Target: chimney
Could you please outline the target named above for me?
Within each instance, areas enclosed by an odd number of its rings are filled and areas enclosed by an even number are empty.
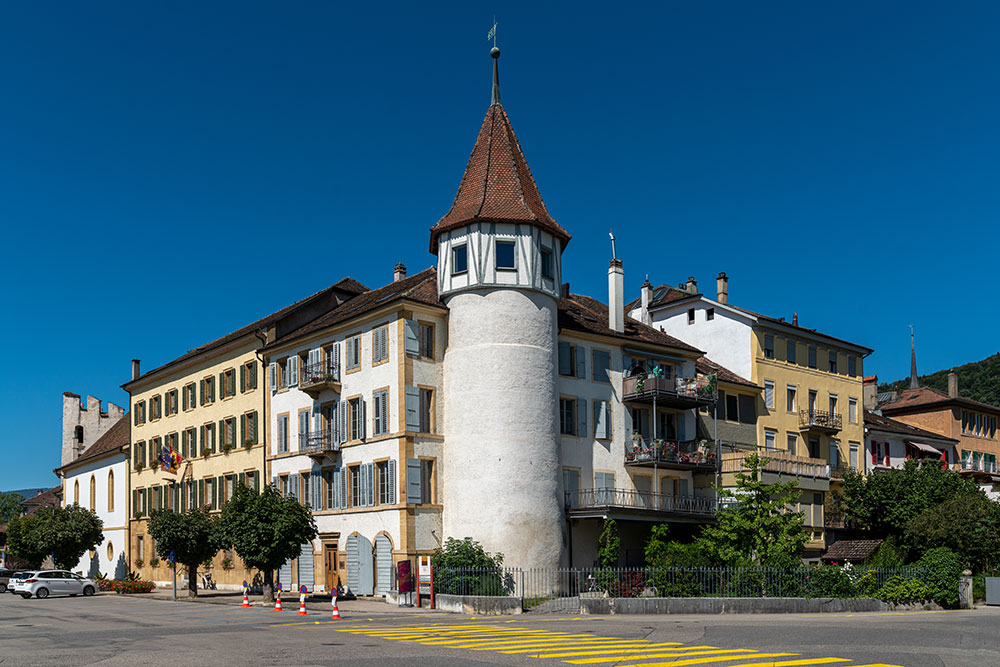
[[[728,278],[725,272],[720,272],[717,277],[717,301],[723,304],[727,304],[728,300]]]
[[[137,379],[140,375],[140,359],[132,359],[132,380]]]
[[[561,285],[561,298],[568,299],[570,292],[570,283],[566,282]]]
[[[394,274],[393,282],[397,282],[405,278],[406,278],[407,272],[405,265],[399,262],[394,268]]]
[[[958,389],[958,380],[957,375],[953,370],[949,372],[947,377],[948,383],[948,396],[951,398],[958,398],[959,394]]]
[[[793,326],[798,326],[798,316],[797,312],[793,312],[792,323]]]
[[[687,280],[686,285],[685,283],[685,288],[687,292],[693,294],[697,293],[697,283],[694,277],[690,276]]]
[[[619,333],[624,333],[624,275],[622,261],[617,259],[611,259],[609,266],[608,275],[609,307],[609,329]]]
[[[641,321],[647,325],[651,325],[651,317],[649,313],[649,305],[652,299],[652,288],[647,275],[646,279],[641,288]]]

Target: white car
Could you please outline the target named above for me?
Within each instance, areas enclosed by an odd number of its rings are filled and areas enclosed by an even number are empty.
[[[64,570],[29,571],[27,578],[12,580],[14,594],[20,594],[23,598],[28,599],[34,596],[41,599],[54,595],[65,595],[74,596],[78,595],[91,596],[97,592],[96,582]]]

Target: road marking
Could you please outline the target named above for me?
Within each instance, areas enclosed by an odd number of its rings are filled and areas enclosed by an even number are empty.
[[[652,648],[659,648],[665,650],[670,647],[678,647],[682,645],[674,642],[660,643],[643,643],[636,640],[616,640],[612,639],[607,641],[598,640],[594,643],[582,646],[577,643],[566,642],[571,645],[563,647],[549,646],[527,646],[516,649],[497,651],[501,653],[508,654],[531,653],[541,650],[558,651],[571,651],[578,648],[597,649],[613,649],[618,648],[626,650],[634,646],[638,650],[644,650]],[[573,656],[599,654],[604,651],[598,650],[596,651],[581,651],[565,653],[546,654],[545,657],[568,657]],[[709,646],[688,647],[689,648],[718,648]]]
[[[671,667],[680,667],[688,665],[705,664],[715,662],[761,658],[794,656],[801,655],[794,653],[756,653],[751,655],[737,656],[731,656],[700,658],[662,662],[646,663],[631,665],[628,667],[660,667],[667,664]],[[568,661],[572,664],[579,664],[573,661]],[[772,663],[762,663],[770,666]],[[745,662],[743,667],[747,667]]]
[[[760,656],[755,651],[748,649],[717,649],[719,650],[655,652],[636,655],[623,655],[619,653],[609,656],[585,658],[563,661],[572,664],[594,664],[606,662],[619,662],[623,660],[633,660],[672,657],[681,657],[706,655],[753,653],[753,656],[739,655],[730,655],[719,659],[742,659]],[[787,655],[799,655],[797,654],[783,654]]]
[[[540,653],[529,657],[548,658],[573,657],[599,655],[606,655],[610,653],[631,653],[647,651],[652,649],[658,652],[674,651],[703,650],[717,649],[720,647],[710,646],[687,646],[675,644],[650,644],[642,647],[634,648],[623,647],[617,650],[613,648],[608,650],[581,650],[566,652],[554,652]],[[592,647],[577,647],[580,648],[600,648],[600,646]],[[742,651],[751,649],[730,649]]]
[[[816,658],[814,659],[808,659],[781,661],[776,662],[772,661],[757,663],[744,663],[739,667],[785,667],[806,666],[828,664],[835,662],[850,662],[850,659],[836,658]],[[869,665],[865,666],[856,666],[859,667],[900,667],[898,666],[890,666]]]

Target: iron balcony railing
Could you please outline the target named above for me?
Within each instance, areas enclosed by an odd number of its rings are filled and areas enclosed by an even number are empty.
[[[700,402],[707,404],[714,402],[716,389],[715,382],[707,380],[701,376],[694,378],[679,377],[673,378],[664,378],[649,374],[640,374],[623,378],[623,396],[627,399],[648,394],[659,394],[668,399],[672,397]]]
[[[701,440],[680,441],[667,439],[654,439],[648,440],[637,434],[626,444],[625,463],[630,464],[649,464],[653,463],[689,467],[714,467],[716,462],[716,454],[711,449],[711,444]]]
[[[626,489],[599,488],[597,489],[584,489],[566,492],[565,500],[567,509],[611,508],[616,509],[630,509],[705,516],[714,516],[718,502],[713,498],[659,494]]]
[[[839,431],[842,427],[842,415],[828,411],[814,410],[801,410],[799,413],[799,422],[800,428],[819,428]]]
[[[340,382],[340,369],[338,364],[334,364],[330,359],[322,362],[304,365],[300,373],[299,382],[301,388],[331,383]]]
[[[313,453],[336,452],[340,451],[340,443],[335,440],[333,430],[323,430],[299,434],[300,451],[307,453]]]
[[[843,479],[848,471],[853,471],[856,469],[845,463],[841,463],[835,466],[831,466],[831,477],[838,479]]]
[[[821,460],[794,456],[781,451],[759,451],[758,455],[765,461],[761,469],[766,472],[818,478],[830,478],[830,466]],[[722,454],[721,473],[727,473],[744,472],[749,470],[744,461],[746,454],[741,452],[727,453]]]

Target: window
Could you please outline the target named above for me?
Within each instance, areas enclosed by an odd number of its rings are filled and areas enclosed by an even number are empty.
[[[613,434],[612,423],[611,403],[607,401],[593,400],[595,439],[601,439],[608,440],[612,439]]]
[[[837,415],[838,403],[838,396],[834,394],[829,394],[829,411],[831,416]]]
[[[859,444],[855,443],[851,443],[849,446],[849,464],[851,469],[858,470],[858,466]]]
[[[92,511],[96,511],[96,479],[94,474],[92,473],[90,478],[89,491],[89,509]]]
[[[516,270],[515,259],[515,243],[512,241],[507,241],[495,240],[496,270]]]
[[[786,403],[787,411],[793,413],[797,411],[796,401],[797,389],[795,386],[789,385],[786,388]]]
[[[235,369],[228,369],[220,373],[220,396],[223,399],[235,396],[236,392],[236,373]]]
[[[765,431],[765,451],[774,451],[775,449],[776,433],[772,431]]]
[[[848,356],[848,372],[849,376],[853,377],[857,377],[857,358],[853,356]]]
[[[145,453],[146,445],[145,441],[138,441],[134,446],[133,462],[136,467],[141,463],[145,463],[146,456]]]
[[[349,468],[350,474],[350,506],[357,507],[365,505],[362,495],[362,466],[354,466]]]
[[[113,512],[115,509],[114,497],[115,497],[114,475],[113,471],[109,470],[107,484],[107,494],[108,492],[107,509],[108,512]]]
[[[419,388],[419,431],[425,433],[429,433],[433,432],[433,423],[432,419],[434,394],[433,389],[423,388]]]
[[[829,457],[829,461],[832,468],[839,468],[839,442],[831,440],[829,447],[830,456]]]
[[[167,416],[178,414],[178,390],[174,389],[167,392],[166,395],[166,412]]]
[[[349,399],[350,439],[357,440],[364,439],[365,436],[364,431],[365,422],[364,407],[364,402],[361,398]]]
[[[137,550],[138,560],[143,561],[144,559],[144,539],[141,535],[137,537]]]
[[[726,400],[726,420],[731,421],[739,421],[739,399],[738,395],[732,394],[726,394],[725,398]]]
[[[134,404],[133,412],[134,410],[134,421],[135,425],[141,425],[145,423],[146,419],[146,401],[139,401]]]
[[[544,247],[541,250],[541,274],[543,278],[551,280],[554,279],[553,254],[552,250]]]
[[[236,446],[236,421],[235,417],[230,417],[220,421],[220,435],[222,447],[223,450],[229,450]]]
[[[158,460],[158,457],[161,450],[161,437],[157,437],[149,440],[149,449],[148,453],[149,457],[148,463],[151,465],[154,461]]]
[[[788,362],[793,364],[796,363],[796,342],[792,339],[786,339],[786,358]]]
[[[277,453],[287,453],[289,450],[289,435],[288,431],[289,419],[289,415],[285,414],[283,415],[279,415],[277,419]]]
[[[157,395],[150,398],[150,420],[155,420],[160,418],[162,414],[162,396]]]
[[[695,322],[695,308],[689,308],[687,312],[687,321],[689,325],[694,324]]]
[[[240,368],[240,391],[243,393],[256,389],[257,385],[257,366],[256,362],[251,360],[243,364]]]
[[[174,451],[179,451],[178,438],[177,432],[166,435],[165,438],[165,443],[167,448]]]
[[[787,449],[789,454],[795,455],[796,451],[797,443],[797,435],[789,433],[787,436]]]
[[[764,334],[764,357],[768,359],[775,359],[774,344],[774,336],[771,334]]]
[[[421,475],[421,504],[429,504],[433,502],[432,488],[432,484],[434,468],[434,460],[422,459],[420,467]]]
[[[346,359],[347,367],[348,371],[360,368],[361,348],[361,344],[360,335],[356,335],[349,338],[345,341],[346,349]]]
[[[393,505],[397,503],[396,484],[396,460],[388,460],[376,464],[378,484],[378,504],[383,505]]]
[[[383,325],[372,329],[372,359],[373,365],[384,361],[388,359],[387,334],[387,326]]]
[[[464,273],[468,271],[468,258],[467,245],[463,244],[452,248],[452,275]]]
[[[837,373],[837,367],[838,353],[834,350],[829,350],[829,372],[833,373]]]
[[[858,403],[857,399],[853,398],[849,398],[849,423],[857,423],[857,411]]]
[[[586,363],[585,348],[579,345],[567,342],[559,342],[559,374],[564,376],[582,378],[586,378]]]
[[[434,326],[431,324],[420,322],[418,326],[419,356],[425,358],[430,359],[434,359]]]
[[[216,451],[216,429],[215,424],[206,424],[201,427],[201,435],[202,445],[200,453],[204,456],[206,452],[213,453]]]
[[[714,307],[709,307],[711,308],[707,308],[705,312],[706,316],[706,321],[710,321],[714,320]]]
[[[576,404],[576,400],[568,398],[560,398],[560,433],[564,435],[577,435]]]
[[[194,383],[189,383],[182,388],[182,396],[183,410],[187,411],[196,407],[196,387]]]
[[[241,416],[241,425],[240,442],[245,446],[252,446],[258,443],[258,436],[257,411],[246,413]]]
[[[284,366],[285,371],[283,375],[284,382],[284,386],[290,387],[298,385],[298,375],[299,357],[296,355],[291,355],[286,360]]]
[[[593,375],[594,382],[610,383],[610,352],[605,350],[594,349],[592,353]]]
[[[774,410],[774,382],[769,380],[765,380],[764,387],[764,396],[765,408]]]
[[[814,346],[808,346],[808,367],[815,369],[817,368],[817,348]]]
[[[378,436],[387,434],[389,430],[388,390],[382,390],[373,393],[373,435]]]
[[[206,377],[201,380],[201,390],[200,401],[201,405],[204,405],[213,403],[215,399],[215,386],[214,377]]]

